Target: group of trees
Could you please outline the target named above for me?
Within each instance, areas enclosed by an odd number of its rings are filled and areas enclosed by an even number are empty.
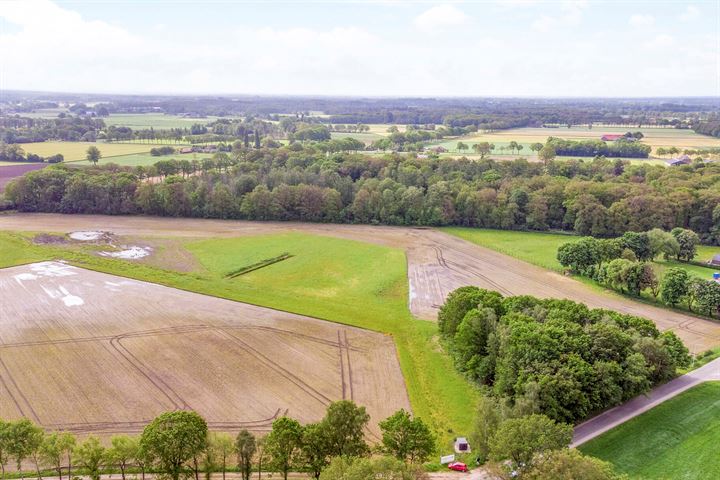
[[[97,133],[105,128],[104,120],[87,117],[72,117],[51,119],[23,117],[18,116],[6,117],[0,116],[0,142],[11,143],[21,143],[40,142],[53,139],[67,141],[95,141]]]
[[[682,304],[692,312],[696,307],[698,312],[710,316],[720,315],[720,283],[713,280],[704,280],[690,274],[682,268],[668,268],[662,278],[658,278],[652,263],[660,254],[667,260],[671,258],[683,262],[690,262],[697,256],[698,235],[688,229],[676,228],[670,232],[655,229],[645,232],[627,232],[622,237],[613,239],[598,239],[587,237],[575,242],[568,242],[559,247],[557,257],[559,262],[576,273],[587,276],[611,288],[637,296],[647,291],[655,298],[672,307]]]
[[[543,414],[556,421],[574,423],[645,392],[650,388],[675,376],[677,368],[687,366],[690,360],[688,350],[673,332],[660,333],[652,322],[646,319],[601,309],[590,309],[585,305],[568,300],[540,299],[529,296],[504,297],[498,293],[474,287],[462,287],[451,293],[439,313],[439,330],[444,338],[459,370],[472,380],[485,387],[496,399],[526,414]]]
[[[549,137],[546,144],[552,147],[559,156],[578,156],[593,157],[597,156],[616,157],[643,158],[648,158],[652,148],[649,145],[623,138],[613,142],[606,142],[599,140],[567,140],[553,137]]]
[[[682,228],[695,230],[703,243],[720,243],[720,165],[695,165],[669,169],[660,166],[636,165],[599,158],[593,161],[551,160],[545,165],[519,160],[511,161],[423,158],[397,154],[379,156],[323,151],[319,144],[295,144],[273,149],[246,149],[241,141],[228,152],[220,152],[210,158],[174,161],[176,176],[171,170],[163,182],[150,184],[144,180],[154,169],[110,166],[94,169],[47,168],[24,176],[7,187],[5,196],[21,210],[72,213],[141,213],[158,215],[279,220],[373,223],[400,225],[456,225],[499,229],[562,230],[597,237],[616,237],[628,231]],[[188,169],[201,174],[188,176]],[[122,185],[122,195],[116,191]]]
[[[97,480],[104,471],[119,471],[123,480],[129,470],[140,472],[144,480],[146,473],[162,474],[174,480],[187,476],[199,479],[201,473],[221,472],[224,480],[227,471],[236,467],[244,480],[249,480],[252,472],[278,471],[286,480],[290,471],[305,471],[315,478],[336,480],[343,477],[321,476],[335,458],[340,458],[355,470],[367,465],[375,473],[406,473],[410,476],[396,477],[410,480],[422,477],[420,466],[435,449],[434,435],[422,421],[401,410],[380,423],[383,441],[372,449],[365,441],[365,431],[370,418],[365,409],[348,400],[329,404],[325,417],[317,423],[304,425],[289,417],[280,417],[273,422],[271,431],[266,436],[258,437],[244,429],[234,437],[224,433],[210,432],[204,419],[193,411],[178,411],[163,413],[146,426],[139,437],[121,435],[112,437],[107,446],[91,435],[81,442],[70,432],[46,432],[27,419],[0,422],[0,463],[3,478],[7,467],[12,463],[19,472],[28,460],[34,464],[39,479],[43,470],[50,469],[62,480],[65,471],[68,479],[73,477],[73,468]],[[378,461],[364,459],[374,453],[388,456]],[[376,476],[350,476],[351,480],[373,480]]]

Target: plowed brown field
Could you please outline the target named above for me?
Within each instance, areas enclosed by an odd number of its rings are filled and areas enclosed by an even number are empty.
[[[0,418],[28,417],[46,428],[101,434],[138,432],[156,415],[167,410],[194,409],[204,416],[212,429],[232,432],[244,428],[256,431],[267,431],[274,419],[285,413],[305,423],[320,420],[329,402],[347,398],[365,406],[372,418],[369,435],[377,436],[377,423],[400,408],[410,408],[392,338],[380,334],[300,316],[77,268],[58,262],[43,262],[0,270]]]

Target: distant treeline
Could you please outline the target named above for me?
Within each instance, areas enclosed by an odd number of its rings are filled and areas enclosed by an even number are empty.
[[[621,139],[613,142],[606,142],[599,140],[566,140],[549,136],[547,144],[553,147],[557,155],[564,156],[572,156],[593,157],[597,156],[637,158],[648,158],[651,151],[651,146],[634,141]]]
[[[407,225],[456,225],[499,229],[562,230],[598,237],[617,237],[628,231],[647,231],[657,227],[668,231],[677,226],[695,231],[705,243],[720,244],[720,165],[700,163],[674,168],[600,159],[592,160],[549,161],[546,166],[521,159],[511,161],[423,158],[398,154],[376,155],[331,152],[297,144],[273,149],[246,149],[240,142],[228,153],[221,152],[205,159],[159,162],[156,167],[106,167],[75,169],[60,166],[30,173],[6,186],[6,196],[19,210],[74,213],[143,214],[173,216]],[[163,177],[163,181],[148,182],[147,177]]]
[[[694,132],[702,134],[716,137],[720,137],[720,118],[716,118],[703,122],[697,123],[694,127]]]

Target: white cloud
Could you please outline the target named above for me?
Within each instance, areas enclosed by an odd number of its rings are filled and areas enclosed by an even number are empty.
[[[654,25],[655,21],[655,17],[651,15],[647,14],[635,14],[630,17],[629,22],[630,25],[636,27],[645,27]]]
[[[583,9],[587,7],[588,3],[586,0],[566,0],[559,3],[559,12],[556,15],[542,14],[532,23],[532,28],[537,31],[544,33],[557,28],[570,27],[578,26],[582,21],[583,13]]]
[[[685,10],[680,16],[680,21],[687,22],[692,21],[696,19],[700,16],[700,10],[696,6],[692,5],[688,5]]]
[[[665,48],[671,46],[675,44],[675,38],[668,34],[659,34],[650,40],[644,43],[644,46],[648,48]]]
[[[415,26],[422,31],[428,33],[436,33],[468,23],[469,18],[464,12],[453,5],[447,4],[443,4],[431,8],[419,15],[414,20]]]

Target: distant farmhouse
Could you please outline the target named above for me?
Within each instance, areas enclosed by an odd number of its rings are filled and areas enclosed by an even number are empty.
[[[447,149],[441,146],[435,146],[437,147],[432,147],[427,149],[427,151],[437,153],[446,153],[447,151]]]
[[[616,141],[625,138],[625,135],[617,134],[606,134],[601,137],[602,142],[603,141]]]
[[[674,166],[687,165],[691,163],[691,158],[686,154],[682,155],[682,156],[665,161],[668,166]]]

